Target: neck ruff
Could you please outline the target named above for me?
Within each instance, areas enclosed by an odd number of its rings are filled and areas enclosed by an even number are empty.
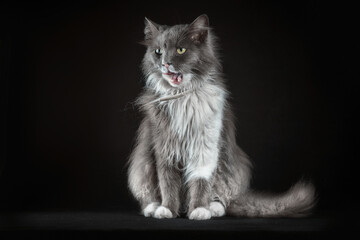
[[[170,95],[158,98],[154,100],[147,103],[145,104],[147,105],[155,103],[159,103],[171,100],[177,99],[185,96],[186,95],[191,93],[195,91],[195,89],[189,89],[191,90],[187,90],[174,95]]]

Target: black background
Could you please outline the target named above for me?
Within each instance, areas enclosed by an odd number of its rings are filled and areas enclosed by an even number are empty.
[[[137,210],[137,205],[129,194],[126,183],[126,162],[132,148],[134,136],[141,117],[132,104],[144,85],[140,65],[145,48],[137,43],[143,39],[144,16],[160,24],[189,23],[202,13],[208,14],[210,23],[220,40],[221,56],[237,121],[237,141],[254,162],[252,185],[254,189],[278,192],[284,191],[301,178],[312,180],[318,190],[319,198],[318,213],[328,214],[358,211],[357,174],[356,164],[359,158],[359,119],[356,115],[359,109],[357,98],[359,89],[358,76],[359,62],[357,52],[359,48],[356,8],[350,4],[312,1],[216,1],[184,3],[151,1],[107,2],[100,1],[72,2],[55,1],[45,2],[28,1],[20,2],[0,3],[1,25],[1,76],[1,137],[4,142],[1,146],[0,211],[18,211],[59,209],[69,210],[98,209]]]

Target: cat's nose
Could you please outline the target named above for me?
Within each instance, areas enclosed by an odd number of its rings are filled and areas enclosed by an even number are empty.
[[[169,68],[171,64],[170,62],[166,62],[161,65],[166,66],[164,67]]]

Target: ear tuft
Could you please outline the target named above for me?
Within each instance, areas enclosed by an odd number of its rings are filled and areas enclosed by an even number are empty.
[[[153,39],[159,32],[159,25],[157,24],[145,17],[145,27],[144,31],[145,37],[145,41],[149,41]]]
[[[207,39],[209,27],[209,19],[207,15],[206,14],[202,14],[204,15],[201,15],[192,22],[189,27],[190,31],[190,39],[196,43],[203,43]]]

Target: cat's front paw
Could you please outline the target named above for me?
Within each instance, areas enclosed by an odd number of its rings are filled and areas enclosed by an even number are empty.
[[[190,213],[189,218],[191,220],[206,220],[211,218],[211,214],[210,210],[207,209],[203,207],[199,207],[195,209]]]
[[[146,217],[150,217],[154,216],[154,214],[157,208],[159,207],[160,203],[158,202],[152,202],[146,206],[143,210],[143,215]]]
[[[156,218],[160,219],[167,218],[173,218],[173,214],[172,213],[169,209],[163,206],[161,206],[157,208],[153,216]]]
[[[211,202],[209,207],[211,214],[211,216],[216,217],[220,217],[225,215],[225,209],[223,205],[221,203],[217,202]]]

